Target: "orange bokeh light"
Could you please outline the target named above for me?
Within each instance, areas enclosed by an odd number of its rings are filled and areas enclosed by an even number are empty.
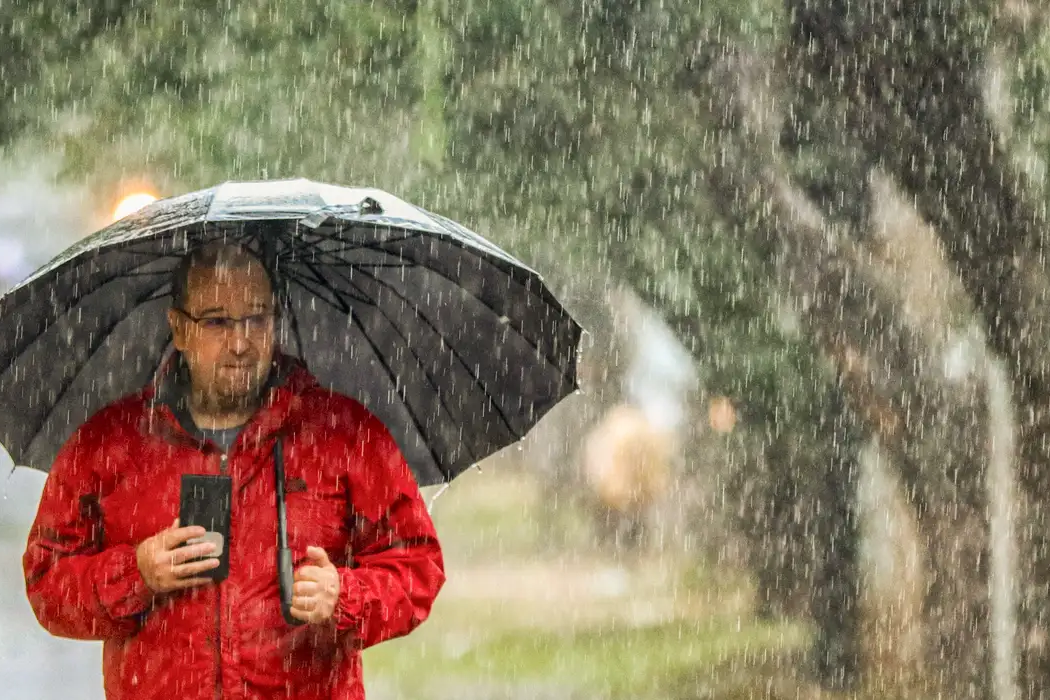
[[[120,201],[114,210],[112,216],[114,222],[121,219],[139,210],[157,200],[155,195],[145,192],[138,192],[126,196]]]
[[[708,420],[710,427],[717,432],[722,433],[728,433],[734,429],[737,419],[737,412],[730,399],[724,396],[719,396],[711,399],[709,403]]]

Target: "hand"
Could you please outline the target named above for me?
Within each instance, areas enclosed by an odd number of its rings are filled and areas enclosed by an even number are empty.
[[[206,531],[203,527],[195,526],[180,528],[177,519],[170,527],[143,541],[136,547],[136,557],[138,568],[148,588],[157,594],[187,589],[212,582],[210,578],[196,577],[201,573],[217,567],[220,560],[213,558],[195,562],[186,562],[215,552],[215,545],[208,542],[181,547],[187,540],[204,535]]]
[[[322,624],[332,619],[339,596],[340,580],[338,569],[330,562],[324,549],[317,547],[307,547],[307,557],[312,563],[301,567],[294,573],[293,598],[290,613],[296,619],[313,624]]]

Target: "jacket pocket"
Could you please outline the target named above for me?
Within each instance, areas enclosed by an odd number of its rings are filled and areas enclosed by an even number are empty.
[[[310,546],[322,547],[336,566],[344,565],[347,557],[346,549],[349,541],[347,526],[347,504],[344,496],[319,489],[308,482],[305,490],[286,493],[287,528],[289,545],[297,564],[306,557],[306,549]]]

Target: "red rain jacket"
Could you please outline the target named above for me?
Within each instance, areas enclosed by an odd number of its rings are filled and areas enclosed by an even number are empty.
[[[281,357],[265,405],[245,427],[225,458],[213,443],[201,443],[180,425],[168,399],[176,371],[167,372],[168,380],[103,409],[79,429],[61,451],[46,482],[23,562],[29,600],[41,624],[55,636],[104,641],[103,668],[106,695],[110,700],[155,699],[257,700],[278,698],[355,700],[364,697],[360,649],[409,633],[425,619],[445,579],[441,552],[432,523],[413,477],[385,426],[356,401],[323,389],[301,366]],[[135,545],[168,526],[178,517],[180,474],[221,474],[233,477],[229,578],[190,591],[153,596],[136,567]],[[323,547],[340,572],[341,588],[333,625],[290,627],[281,615],[276,568],[276,511],[272,449],[279,434],[284,443],[288,536],[297,569],[304,563],[307,545]]]

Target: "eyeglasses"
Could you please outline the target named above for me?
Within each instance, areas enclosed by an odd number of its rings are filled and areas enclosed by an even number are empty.
[[[271,331],[277,314],[273,311],[250,315],[239,318],[220,316],[213,316],[197,317],[182,309],[176,308],[175,310],[197,325],[200,330],[211,335],[220,335],[234,332],[239,327],[243,327],[247,335],[259,335]]]

